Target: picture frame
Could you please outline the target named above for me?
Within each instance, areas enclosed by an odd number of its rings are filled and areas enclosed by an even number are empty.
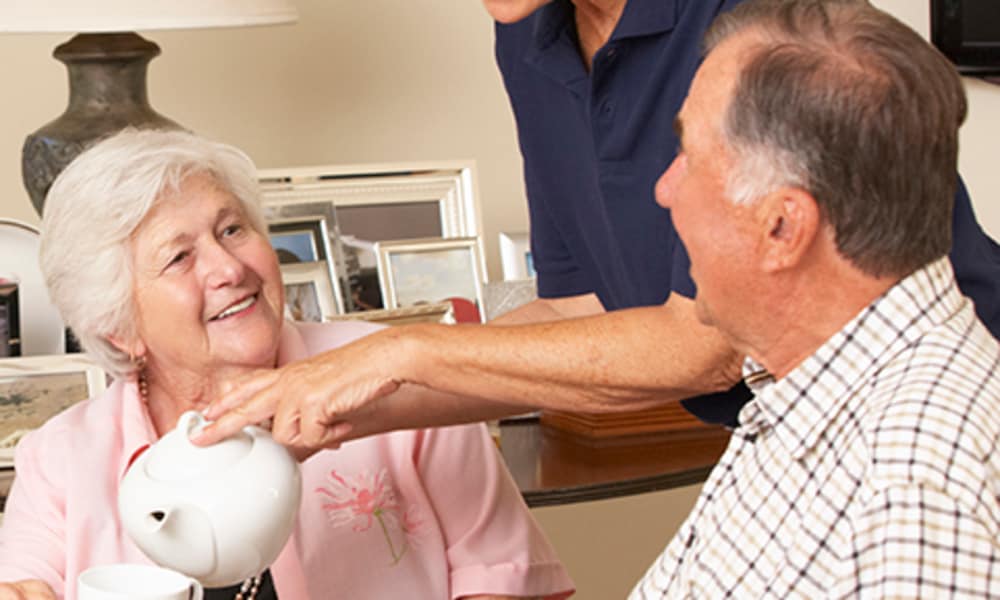
[[[272,246],[278,254],[280,263],[284,264],[291,263],[326,261],[332,254],[329,245],[330,236],[327,228],[325,216],[320,215],[308,215],[301,217],[277,218],[268,222],[268,234]]]
[[[481,214],[476,186],[475,162],[471,160],[332,165],[277,169],[261,169],[258,174],[266,204],[275,205],[330,202],[338,211],[338,233],[372,241],[422,238],[427,237],[475,237],[482,233]],[[419,217],[434,214],[437,218],[429,230]],[[414,212],[414,207],[427,209]]]
[[[52,354],[0,359],[0,465],[12,463],[14,447],[23,434],[42,425],[47,420],[73,404],[100,394],[107,388],[107,377],[105,372],[85,354]]]
[[[331,317],[327,321],[360,320],[395,326],[416,323],[440,323],[451,324],[455,323],[453,305],[449,302],[439,302],[441,303],[426,304],[390,309],[381,309],[355,312],[344,315],[338,315]]]
[[[435,303],[456,298],[465,299],[475,306],[480,321],[484,319],[483,287],[485,271],[480,237],[466,237],[449,239],[443,238],[431,238],[411,240],[395,240],[376,243],[376,249],[380,287],[386,308],[390,309],[427,303]]]
[[[19,304],[18,284],[14,281],[0,277],[0,358],[15,357],[21,355]]]
[[[374,242],[407,239],[479,237],[483,229],[478,197],[475,162],[470,160],[333,165],[261,170],[259,176],[265,203],[273,206],[317,202],[330,204],[335,210],[340,252],[343,260],[347,312],[385,305],[377,287],[377,262],[374,250]]]
[[[321,322],[338,313],[325,261],[313,261],[309,262],[281,264],[280,266],[285,293],[285,308],[287,315],[294,320]]]
[[[305,258],[316,258],[302,263],[319,263],[325,266],[335,314],[348,312],[354,307],[349,293],[350,287],[342,248],[336,226],[336,214],[333,206],[329,202],[317,201],[309,201],[282,203],[272,202],[265,195],[263,203],[263,208],[269,236],[272,246],[279,255],[279,262],[292,260],[288,253],[281,251],[290,249],[291,243],[283,248],[280,243],[282,233],[289,234],[293,239],[289,241],[302,246],[308,244],[314,253]]]
[[[499,237],[499,245],[502,271],[504,280],[511,280],[530,279],[536,277],[530,243],[530,237],[528,232],[500,232]]]

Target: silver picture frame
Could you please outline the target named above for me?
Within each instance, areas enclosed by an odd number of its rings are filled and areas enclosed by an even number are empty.
[[[396,240],[377,242],[376,249],[380,286],[385,307],[391,309],[422,304],[431,304],[455,298],[464,299],[474,304],[481,322],[485,319],[483,288],[485,277],[481,239],[477,237],[460,238],[433,238],[410,240]]]
[[[98,395],[107,388],[107,374],[85,354],[78,354],[40,355],[0,359],[0,466],[11,463],[16,443],[24,433],[40,426],[50,418],[76,403]]]
[[[280,265],[285,294],[285,304],[286,316],[293,320],[302,321],[322,322],[339,313],[337,309],[325,261],[313,261],[300,263],[290,263]]]
[[[336,226],[336,213],[332,204],[320,200],[282,203],[275,201],[265,195],[263,205],[270,240],[281,262],[283,255],[287,257],[280,246],[276,246],[275,234],[284,231],[293,232],[300,238],[308,238],[315,253],[315,260],[304,261],[311,263],[317,262],[325,265],[329,287],[331,291],[335,313],[344,313],[352,311],[353,305],[349,292],[350,288],[348,276],[338,230]]]

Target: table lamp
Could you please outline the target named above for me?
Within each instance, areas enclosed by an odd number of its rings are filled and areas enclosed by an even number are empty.
[[[0,4],[0,32],[62,32],[78,34],[55,49],[53,56],[66,65],[69,77],[69,102],[65,113],[26,137],[22,152],[22,176],[33,205],[41,216],[46,194],[52,182],[62,169],[91,142],[126,127],[180,127],[175,123],[159,114],[150,106],[147,94],[146,75],[148,62],[160,53],[160,47],[133,32],[152,30],[250,26],[294,22],[298,16],[291,0],[3,0]]]

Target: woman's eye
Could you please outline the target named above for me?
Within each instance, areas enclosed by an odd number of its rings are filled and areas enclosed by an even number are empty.
[[[227,237],[235,235],[242,231],[242,225],[238,224],[233,224],[224,228],[223,232],[223,236]]]
[[[169,261],[167,267],[172,266],[180,263],[184,261],[188,257],[190,253],[187,251],[183,251],[175,254]]]

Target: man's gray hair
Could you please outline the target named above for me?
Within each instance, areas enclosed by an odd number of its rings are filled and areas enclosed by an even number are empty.
[[[130,356],[110,343],[109,336],[131,341],[137,333],[130,246],[131,236],[160,198],[179,191],[184,180],[193,175],[207,174],[240,201],[253,228],[266,234],[266,227],[259,204],[259,188],[255,164],[240,150],[181,131],[127,129],[93,145],[73,160],[54,182],[46,198],[42,222],[40,262],[51,299],[82,346],[107,372],[118,379],[135,376],[135,367]]]
[[[967,103],[960,77],[948,60],[910,28],[864,0],[750,0],[717,18],[705,40],[708,51],[735,35],[747,34],[752,41],[724,119],[723,134],[736,162],[726,190],[736,202],[749,202],[784,184],[807,190],[817,200],[825,220],[833,227],[839,252],[859,268],[872,275],[903,276],[947,253],[951,246],[952,207],[957,181],[958,129],[966,115]]]

